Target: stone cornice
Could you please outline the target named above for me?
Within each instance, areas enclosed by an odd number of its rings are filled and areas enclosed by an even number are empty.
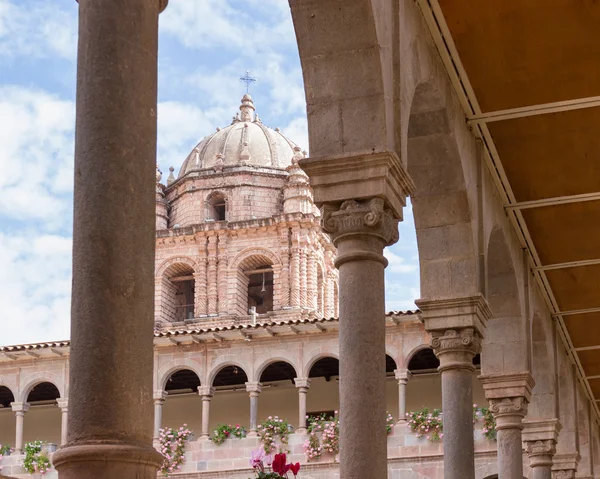
[[[479,379],[485,391],[486,398],[489,400],[497,399],[522,397],[529,402],[535,382],[530,372],[527,371],[523,372],[504,374],[480,375]]]
[[[544,420],[530,420],[526,419],[523,421],[524,429],[522,435],[523,442],[534,441],[542,441],[551,440],[555,442],[558,440],[558,435],[562,428],[560,421],[556,418]]]
[[[483,295],[479,294],[477,295],[464,297],[432,300],[424,299],[420,299],[415,301],[421,312],[421,317],[427,331],[442,331],[447,329],[466,328],[471,328],[482,336],[484,331],[487,320],[491,318],[492,314],[488,304]]]

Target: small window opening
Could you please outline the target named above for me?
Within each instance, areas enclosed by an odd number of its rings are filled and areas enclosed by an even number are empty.
[[[192,276],[181,276],[170,278],[170,281],[175,285],[175,321],[183,321],[187,319],[193,319],[195,307],[194,302],[194,296],[195,282]]]
[[[264,314],[273,310],[273,272],[271,266],[264,266],[252,271],[245,272],[249,276],[248,291],[248,308],[255,307],[257,314]]]
[[[209,211],[208,218],[217,221],[226,221],[226,201],[224,196],[219,194],[212,197],[209,201]]]

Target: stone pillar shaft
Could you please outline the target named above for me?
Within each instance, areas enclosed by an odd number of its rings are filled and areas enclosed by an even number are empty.
[[[261,391],[262,387],[261,382],[246,382],[246,389],[249,393],[250,403],[250,410],[249,431],[248,436],[252,437],[257,436],[257,431],[258,401],[258,397]]]
[[[406,422],[406,394],[407,384],[410,377],[410,372],[405,369],[400,369],[395,371],[395,377],[398,381],[399,393],[398,416],[398,422]]]
[[[307,395],[310,385],[310,379],[306,378],[295,378],[295,384],[298,389],[299,397],[299,419],[297,433],[306,433],[307,427],[306,415],[307,411]]]
[[[15,439],[15,453],[19,454],[23,453],[23,443],[24,421],[24,417],[25,413],[29,410],[29,403],[14,402],[11,403],[12,409],[15,413],[16,418]]]
[[[299,307],[301,305],[300,294],[300,259],[299,250],[297,247],[293,247],[291,251],[290,278],[291,285],[290,298],[291,306],[295,307]]]
[[[162,410],[164,402],[167,397],[166,391],[158,390],[154,392],[154,420],[153,443],[154,447],[158,448],[160,443],[159,440],[160,430],[162,426]]]
[[[307,263],[307,253],[305,249],[300,249],[299,254],[299,281],[300,303],[301,307],[306,308],[308,305],[308,292],[307,290],[308,286],[307,282],[308,278]]]
[[[67,442],[68,420],[68,399],[58,399],[57,402],[58,406],[61,410],[61,439],[60,446],[65,445]]]
[[[68,443],[54,455],[53,462],[62,479],[155,478],[162,458],[152,447],[152,403],[156,154],[158,14],[167,1],[153,0],[80,0],[79,4],[73,246],[73,280],[71,318],[70,396],[78,399],[70,404]],[[136,332],[136,342],[129,341],[131,330]]]
[[[531,479],[552,479],[552,473],[553,459],[556,452],[556,447],[559,433],[562,428],[560,421],[556,418],[548,420],[532,420],[524,421],[523,441],[526,447],[525,448],[530,460],[531,475]]]
[[[198,389],[199,394],[202,400],[202,419],[201,434],[201,438],[205,439],[209,439],[210,435],[209,431],[210,415],[210,404],[215,391],[214,387],[204,386],[199,386]]]

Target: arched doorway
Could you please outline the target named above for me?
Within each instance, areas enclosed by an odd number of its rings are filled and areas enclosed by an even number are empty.
[[[307,396],[307,416],[317,416],[323,414],[327,416],[333,416],[335,411],[339,411],[339,360],[331,356],[327,356],[319,359],[312,365],[309,371],[310,387]]]
[[[239,425],[244,426],[248,431],[249,423],[249,400],[245,385],[248,381],[248,377],[245,371],[239,365],[228,365],[220,368],[214,377],[212,385],[215,389],[215,393],[211,403],[210,425],[209,430],[213,430],[216,425],[223,424]]]
[[[0,444],[14,446],[15,436],[15,415],[11,407],[11,403],[15,401],[15,398],[11,390],[6,386],[0,386]]]
[[[270,416],[278,416],[289,421],[292,425],[296,426],[296,419],[298,415],[298,394],[295,386],[294,379],[298,377],[295,369],[290,363],[283,361],[275,361],[267,366],[262,372],[259,377],[259,381],[262,385],[262,390],[258,405],[258,424]]]
[[[50,382],[41,382],[34,385],[27,395],[26,401],[30,406],[29,411],[25,414],[24,421],[24,443],[36,440],[39,440],[59,445],[61,441],[61,410],[57,406],[57,401],[60,397],[60,393],[56,385]]]
[[[202,402],[198,392],[198,388],[201,384],[199,377],[195,372],[189,369],[179,369],[171,374],[166,380],[164,386],[167,396],[163,406],[162,419],[162,427],[178,428],[185,424],[199,437],[201,430],[201,418]]]

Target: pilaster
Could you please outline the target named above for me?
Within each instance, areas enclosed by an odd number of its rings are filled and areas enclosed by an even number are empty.
[[[578,465],[580,458],[579,453],[575,452],[573,453],[559,454],[555,454],[553,458],[552,471],[552,479],[575,479]]]
[[[560,421],[555,418],[549,420],[523,421],[524,429],[522,435],[523,441],[526,447],[526,451],[530,459],[530,466],[533,468],[540,467],[547,468],[549,472],[553,462],[553,457],[556,452],[556,447],[561,426]]]

